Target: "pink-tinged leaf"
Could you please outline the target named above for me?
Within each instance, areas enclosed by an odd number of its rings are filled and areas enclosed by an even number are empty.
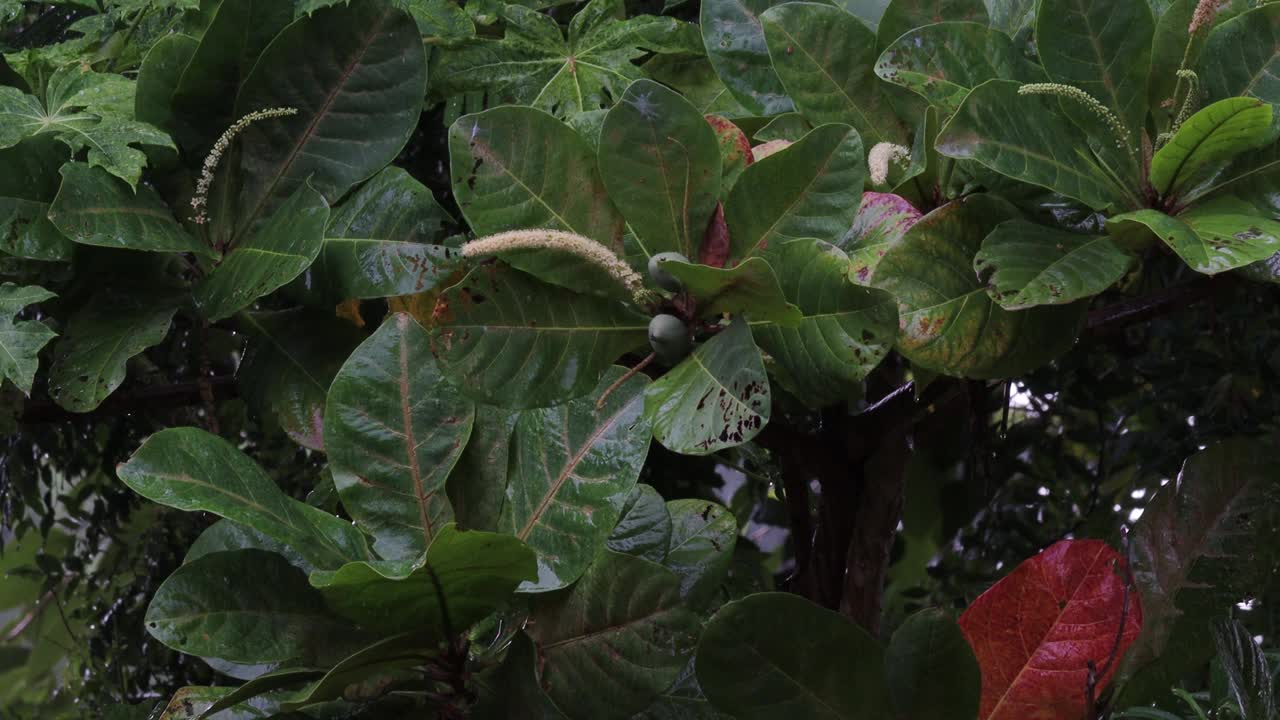
[[[730,237],[725,219],[723,203],[717,203],[715,210],[708,225],[699,249],[698,263],[717,268],[723,268],[728,260],[730,249]]]
[[[741,173],[754,161],[751,144],[745,133],[733,122],[719,115],[708,114],[703,116],[715,133],[718,141],[722,163],[722,180],[720,190],[720,199],[725,200]]]
[[[1099,674],[1095,690],[1099,695],[1110,681],[1124,653],[1138,635],[1143,621],[1139,593],[1126,591],[1126,571],[1121,556],[1101,540],[1063,540],[1018,566],[1014,571],[979,597],[960,618],[959,625],[975,651],[983,675],[980,720],[1078,720],[1084,716],[1091,665]]]
[[[841,246],[849,254],[852,265],[851,279],[858,284],[868,285],[881,257],[922,217],[922,213],[903,197],[889,193],[864,192],[862,203],[849,234]]]

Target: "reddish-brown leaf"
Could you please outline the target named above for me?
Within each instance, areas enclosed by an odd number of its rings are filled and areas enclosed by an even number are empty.
[[[723,203],[717,203],[715,210],[706,229],[699,251],[698,263],[722,269],[727,262],[730,250],[730,237],[725,219]]]
[[[982,673],[981,720],[1080,720],[1084,715],[1090,666],[1107,672],[1095,683],[1098,694],[1108,685],[1122,655],[1138,635],[1143,620],[1138,592],[1125,593],[1127,573],[1121,556],[1101,540],[1063,540],[1025,562],[978,598],[960,618],[960,627],[976,653]],[[1122,618],[1125,628],[1117,645]]]

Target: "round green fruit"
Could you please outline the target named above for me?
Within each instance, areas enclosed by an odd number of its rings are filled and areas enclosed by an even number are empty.
[[[665,364],[674,365],[685,357],[691,349],[691,342],[686,324],[678,317],[668,314],[660,314],[652,318],[649,327],[649,342],[657,358]]]
[[[650,258],[648,266],[649,276],[658,287],[673,293],[681,291],[683,287],[681,282],[663,267],[664,262],[675,262],[688,263],[689,261],[687,257],[677,252],[665,252],[654,255]]]

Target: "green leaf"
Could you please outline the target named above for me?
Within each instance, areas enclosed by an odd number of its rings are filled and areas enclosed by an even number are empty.
[[[1275,698],[1272,673],[1266,655],[1254,640],[1248,628],[1238,620],[1220,620],[1214,624],[1214,635],[1219,658],[1223,666],[1231,694],[1245,720],[1273,720],[1276,715]]]
[[[72,412],[85,413],[94,410],[124,382],[128,360],[165,339],[178,306],[172,300],[141,293],[134,295],[101,290],[92,296],[69,320],[65,331],[54,348],[54,360],[48,376],[49,393],[58,405]]]
[[[140,495],[160,504],[186,511],[205,511],[250,527],[291,547],[318,568],[331,568],[368,556],[363,536],[351,523],[285,495],[256,464],[227,441],[196,428],[170,428],[150,436],[128,461],[118,467],[117,472],[123,482]]]
[[[655,438],[667,449],[686,455],[705,455],[750,441],[768,422],[771,410],[769,383],[758,351],[745,321],[740,316],[726,328],[704,343],[689,357],[647,388],[645,395],[645,415],[653,424]]]
[[[226,687],[210,687],[188,686],[176,691],[163,709],[157,720],[200,720],[206,712],[221,700],[235,692],[236,688]],[[274,715],[279,708],[272,698],[256,697],[223,711],[217,716],[217,720],[256,720]]]
[[[610,550],[643,558],[652,562],[662,563],[666,558],[672,535],[672,517],[662,497],[653,487],[642,483],[634,486],[623,503],[619,520],[609,535],[606,545]]]
[[[907,200],[895,194],[867,192],[863,194],[858,213],[851,228],[838,245],[849,254],[851,265],[850,278],[857,284],[869,286],[880,260],[888,250],[898,243],[905,234],[922,216],[921,212]]]
[[[1234,201],[1197,207],[1175,218],[1155,210],[1141,210],[1116,216],[1108,220],[1108,229],[1124,234],[1127,225],[1134,223],[1144,226],[1182,258],[1195,271],[1211,275],[1238,268],[1270,257],[1280,250],[1280,222],[1269,220],[1252,213],[1238,211]]]
[[[989,10],[991,27],[1001,30],[1011,37],[1019,35],[1023,31],[1031,28],[1034,24],[1038,0],[988,0],[987,4]]]
[[[433,349],[446,375],[456,380],[467,394],[481,402],[516,408],[544,407],[591,392],[607,368],[624,353],[646,345],[649,319],[618,303],[580,295],[542,282],[504,265],[476,267],[464,280],[443,293],[435,309],[439,322],[432,329]]]
[[[648,383],[644,375],[634,375],[604,398],[604,393],[623,377],[625,370],[614,366],[601,379],[592,393],[551,408],[524,411],[516,423],[512,437],[504,503],[497,526],[525,542],[539,554],[537,578],[521,586],[521,592],[541,592],[567,587],[581,576],[605,542],[621,514],[623,502],[638,479],[648,452],[651,431],[643,413],[643,396]]]
[[[330,634],[339,635],[351,630],[327,613],[322,596],[308,585],[306,575],[275,553],[248,549],[208,554],[178,569],[159,586],[146,611],[145,622],[149,634],[179,652],[245,663],[305,661],[312,659]]]
[[[57,170],[67,159],[68,153],[65,147],[48,137],[24,141],[11,148],[0,150],[0,166],[6,169],[0,176],[0,252],[17,257],[49,261],[71,260],[75,245],[48,220],[49,201],[57,194],[60,180]]]
[[[962,22],[984,27],[989,23],[988,9],[983,0],[891,0],[884,12],[876,30],[879,47],[890,46],[901,39],[903,35],[914,29],[945,22]]]
[[[528,720],[567,720],[565,715],[555,705],[541,687],[537,674],[537,652],[533,643],[525,633],[519,632],[515,636],[501,665],[489,673],[480,675],[476,680],[480,696],[472,711],[472,717],[476,720],[507,720],[517,717]]]
[[[645,63],[644,68],[650,78],[678,91],[703,114],[718,114],[731,119],[751,117],[752,113],[742,106],[721,80],[707,57],[681,57],[667,55],[656,57]]]
[[[506,535],[476,531],[460,531],[451,523],[440,527],[425,554],[414,560],[354,562],[333,571],[318,571],[311,574],[311,584],[322,592],[330,608],[344,617],[382,633],[392,633],[424,628],[446,631],[462,632],[500,607],[510,599],[519,584],[536,576],[535,554],[517,539]],[[451,628],[445,626],[446,614]]]
[[[133,145],[143,145],[174,148],[168,135],[153,126],[132,119],[133,83],[122,76],[96,73],[82,69],[78,62],[57,70],[49,79],[44,101],[12,87],[0,86],[0,148],[12,147],[24,139],[50,133],[74,152],[86,151],[87,165],[102,168],[136,188],[143,168],[146,164],[146,155]]]
[[[476,235],[488,235],[511,230],[545,228],[577,233],[600,243],[622,255],[624,222],[607,193],[596,167],[596,153],[576,131],[548,114],[531,108],[502,107],[460,118],[450,128],[449,141],[453,191],[464,216]],[[597,266],[576,255],[544,249],[539,251],[517,250],[500,253],[506,262],[547,282],[582,291],[594,291],[616,296],[620,285]]]
[[[1015,377],[1044,364],[1073,346],[1085,310],[1081,305],[1047,307],[1010,313],[994,303],[973,272],[974,258],[987,234],[998,224],[1013,217],[1012,206],[990,195],[975,195],[944,206],[926,215],[883,257],[875,272],[875,285],[893,294],[899,303],[899,333],[896,349],[915,365],[953,376],[975,378]]]
[[[1132,193],[1117,186],[1094,157],[1085,157],[1078,151],[1088,147],[1088,139],[1081,130],[1064,119],[1057,99],[1038,96],[1022,96],[1018,94],[1019,82],[1004,80],[991,80],[973,89],[937,138],[937,152],[952,158],[975,161],[996,172],[1018,180],[1040,186],[1082,202],[1096,210],[1124,200],[1138,204]]]
[[[508,4],[502,12],[507,27],[502,40],[480,39],[443,55],[441,64],[433,70],[433,83],[445,95],[483,89],[492,105],[508,104],[529,105],[562,118],[609,107],[633,81],[645,77],[645,71],[633,62],[650,54],[701,55],[702,49],[696,26],[671,18],[642,15],[626,19],[623,0],[591,0],[570,20],[567,37],[553,18],[526,7]]]
[[[348,4],[327,8],[292,23],[269,44],[245,81],[236,100],[236,117],[265,108],[291,107],[300,110],[296,115],[254,123],[239,136],[243,183],[238,196],[236,238],[250,235],[308,183],[329,202],[335,202],[357,183],[379,171],[397,156],[418,124],[426,85],[426,57],[416,25],[408,14],[381,0],[352,0]]]
[[[944,22],[915,28],[890,44],[876,62],[875,71],[880,78],[913,91],[937,107],[944,117],[953,114],[973,88],[991,79],[1017,80],[1023,82],[1042,82],[1045,78],[1044,71],[1026,59],[1022,52],[1007,35],[1000,31],[975,22]]]
[[[62,186],[49,209],[49,219],[65,236],[80,244],[155,252],[188,252],[209,257],[214,255],[211,248],[198,242],[177,223],[167,205],[157,192],[148,185],[141,185],[135,191],[105,171],[85,164],[72,162],[61,167]]]
[[[932,720],[943,717],[970,719],[978,717],[981,688],[981,672],[973,651],[954,618],[942,610],[928,609],[911,616],[895,631],[885,652],[884,663],[890,698],[897,718],[901,720]]]
[[[464,528],[496,531],[502,507],[505,503],[512,433],[521,411],[481,404],[476,406],[476,413],[471,436],[446,483],[446,488],[459,525]]]
[[[805,2],[790,2],[768,10],[760,18],[774,67],[799,111],[813,124],[842,123],[854,127],[868,147],[883,142],[905,143],[907,131],[897,119],[874,71],[877,52],[875,34],[849,13],[830,5]]]
[[[1268,103],[1280,104],[1280,30],[1280,6],[1271,5],[1260,7],[1242,14],[1215,27],[1206,44],[1200,69],[1200,76],[1210,99],[1218,99],[1238,95],[1250,96]]]
[[[532,603],[532,623],[525,628],[539,648],[543,686],[557,706],[572,720],[605,720],[629,718],[643,709],[671,684],[690,658],[700,628],[697,616],[682,604],[678,577],[670,571],[640,558],[602,550],[585,575],[571,588],[556,593],[536,596]],[[594,692],[581,692],[589,686]]]
[[[860,627],[845,618],[794,594],[761,592],[723,606],[708,623],[697,649],[697,676],[702,689],[715,707],[742,720],[772,720],[779,717],[801,717],[816,720],[878,720],[892,716],[887,695],[882,651],[877,642]]]
[[[1119,281],[1132,265],[1134,258],[1109,237],[1081,235],[1017,220],[1000,224],[983,240],[981,248],[974,257],[973,268],[980,281],[987,285],[989,296],[1007,310],[1018,310],[1041,305],[1064,305],[1099,294]]]
[[[1053,81],[1081,88],[1114,112],[1129,132],[1130,147],[1139,147],[1138,139],[1147,113],[1148,79],[1155,22],[1145,0],[1041,0],[1036,27],[1036,45],[1045,70]],[[1065,112],[1088,131],[1093,122],[1081,123],[1083,117],[1094,121],[1091,111],[1067,100],[1063,105]]]
[[[353,353],[336,376],[329,390],[324,427],[325,447],[339,495],[350,515],[376,538],[374,547],[381,557],[391,560],[417,559],[426,550],[439,528],[453,518],[444,485],[471,433],[475,408],[449,383],[445,381],[431,354],[429,336],[409,314],[395,313]]]
[[[689,295],[696,300],[699,313],[705,317],[733,313],[746,313],[755,321],[776,323],[790,327],[798,325],[801,317],[800,310],[788,302],[770,263],[759,257],[753,257],[730,268],[717,268],[699,264],[665,260],[659,263],[662,268],[680,281]]]
[[[749,166],[734,187],[725,205],[725,218],[731,237],[731,255],[736,258],[770,254],[772,247],[793,239],[808,237],[835,243],[847,232],[856,215],[866,175],[864,148],[858,132],[846,125],[829,124],[818,127],[790,146]]]
[[[781,246],[774,258],[783,278],[786,297],[800,308],[802,319],[795,328],[751,322],[754,339],[782,370],[780,381],[801,401],[814,408],[827,406],[855,393],[864,379],[884,358],[892,348],[897,329],[897,307],[892,297],[883,291],[856,286],[849,280],[850,260],[841,250],[821,241],[797,240]]]
[[[315,568],[305,557],[292,547],[249,526],[225,519],[219,519],[200,534],[188,549],[183,562],[190,563],[206,555],[221,552],[228,552],[249,549],[272,552],[285,558],[290,564],[308,574]]]
[[[349,688],[359,688],[366,683],[375,683],[375,695],[380,691],[376,687],[384,675],[421,665],[429,661],[438,650],[440,639],[438,632],[428,631],[410,631],[385,638],[342,659],[320,678],[293,692],[278,696],[282,711],[291,712],[328,700],[343,699]]]
[[[1274,140],[1271,130],[1273,112],[1271,106],[1249,98],[1230,98],[1218,102],[1197,112],[1183,124],[1178,131],[1152,158],[1150,176],[1152,185],[1163,196],[1175,195],[1187,185],[1203,167],[1229,160],[1235,156],[1261,147]]]
[[[637,236],[646,257],[672,250],[691,258],[697,258],[699,246],[720,194],[721,160],[716,134],[697,109],[675,92],[647,79],[634,82],[606,117],[601,132],[599,166],[606,190]]]
[[[688,601],[700,603],[709,600],[725,580],[731,563],[738,533],[737,521],[731,512],[717,503],[695,499],[669,501],[666,506],[671,522],[671,534],[663,565],[680,576],[680,595]]]
[[[1158,489],[1131,533],[1134,577],[1142,597],[1143,629],[1120,671],[1130,678],[1118,695],[1118,706],[1145,704],[1168,693],[1178,680],[1203,665],[1214,653],[1210,620],[1225,616],[1232,605],[1254,594],[1270,575],[1280,542],[1280,484],[1274,471],[1272,442],[1239,438],[1216,443],[1188,458],[1177,479]]]
[[[759,17],[763,12],[780,3],[774,0],[706,0],[700,4],[700,27],[709,62],[729,92],[751,114],[768,116],[791,111],[794,107],[772,65]]]
[[[258,299],[286,285],[307,270],[319,255],[324,240],[324,230],[330,213],[324,197],[309,184],[304,184],[283,204],[279,206],[269,220],[243,242],[232,249],[219,265],[197,286],[194,292],[195,301],[201,312],[211,321],[218,321],[250,306]]]
[[[186,34],[175,33],[159,38],[147,53],[138,72],[136,87],[134,112],[137,120],[162,128],[173,128],[172,98],[183,73],[200,44],[198,39]]]
[[[448,279],[459,267],[455,250],[435,243],[443,236],[445,223],[450,221],[449,215],[436,201],[430,191],[401,168],[387,167],[333,209],[320,254],[310,271],[327,298],[336,303],[351,298],[378,298],[408,295],[433,290]]]
[[[0,287],[0,382],[6,379],[12,382],[25,394],[30,396],[39,361],[38,356],[41,349],[58,334],[41,322],[33,320],[15,321],[16,315],[28,306],[55,297],[55,294],[37,286],[20,286],[4,282]]]
[[[339,369],[363,338],[363,334],[348,322],[335,318],[331,312],[296,308],[290,310],[242,314],[239,319],[251,334],[244,359],[236,374],[245,399],[255,411],[273,419],[288,436],[304,447],[314,450],[323,450],[324,411],[329,386]]]

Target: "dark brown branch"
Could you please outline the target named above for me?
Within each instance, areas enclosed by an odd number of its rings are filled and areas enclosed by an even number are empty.
[[[1087,329],[1090,333],[1103,334],[1120,330],[1130,325],[1144,322],[1209,298],[1217,291],[1230,283],[1228,278],[1203,276],[1187,283],[1162,289],[1147,295],[1093,310],[1088,314]]]
[[[28,402],[21,417],[21,424],[55,423],[83,419],[95,419],[131,413],[186,407],[202,403],[202,381],[142,387],[130,392],[118,392],[110,396],[94,411],[82,414],[67,411],[50,400],[39,400]],[[238,396],[238,390],[234,376],[229,376],[208,377],[207,385],[215,400],[220,402]]]

